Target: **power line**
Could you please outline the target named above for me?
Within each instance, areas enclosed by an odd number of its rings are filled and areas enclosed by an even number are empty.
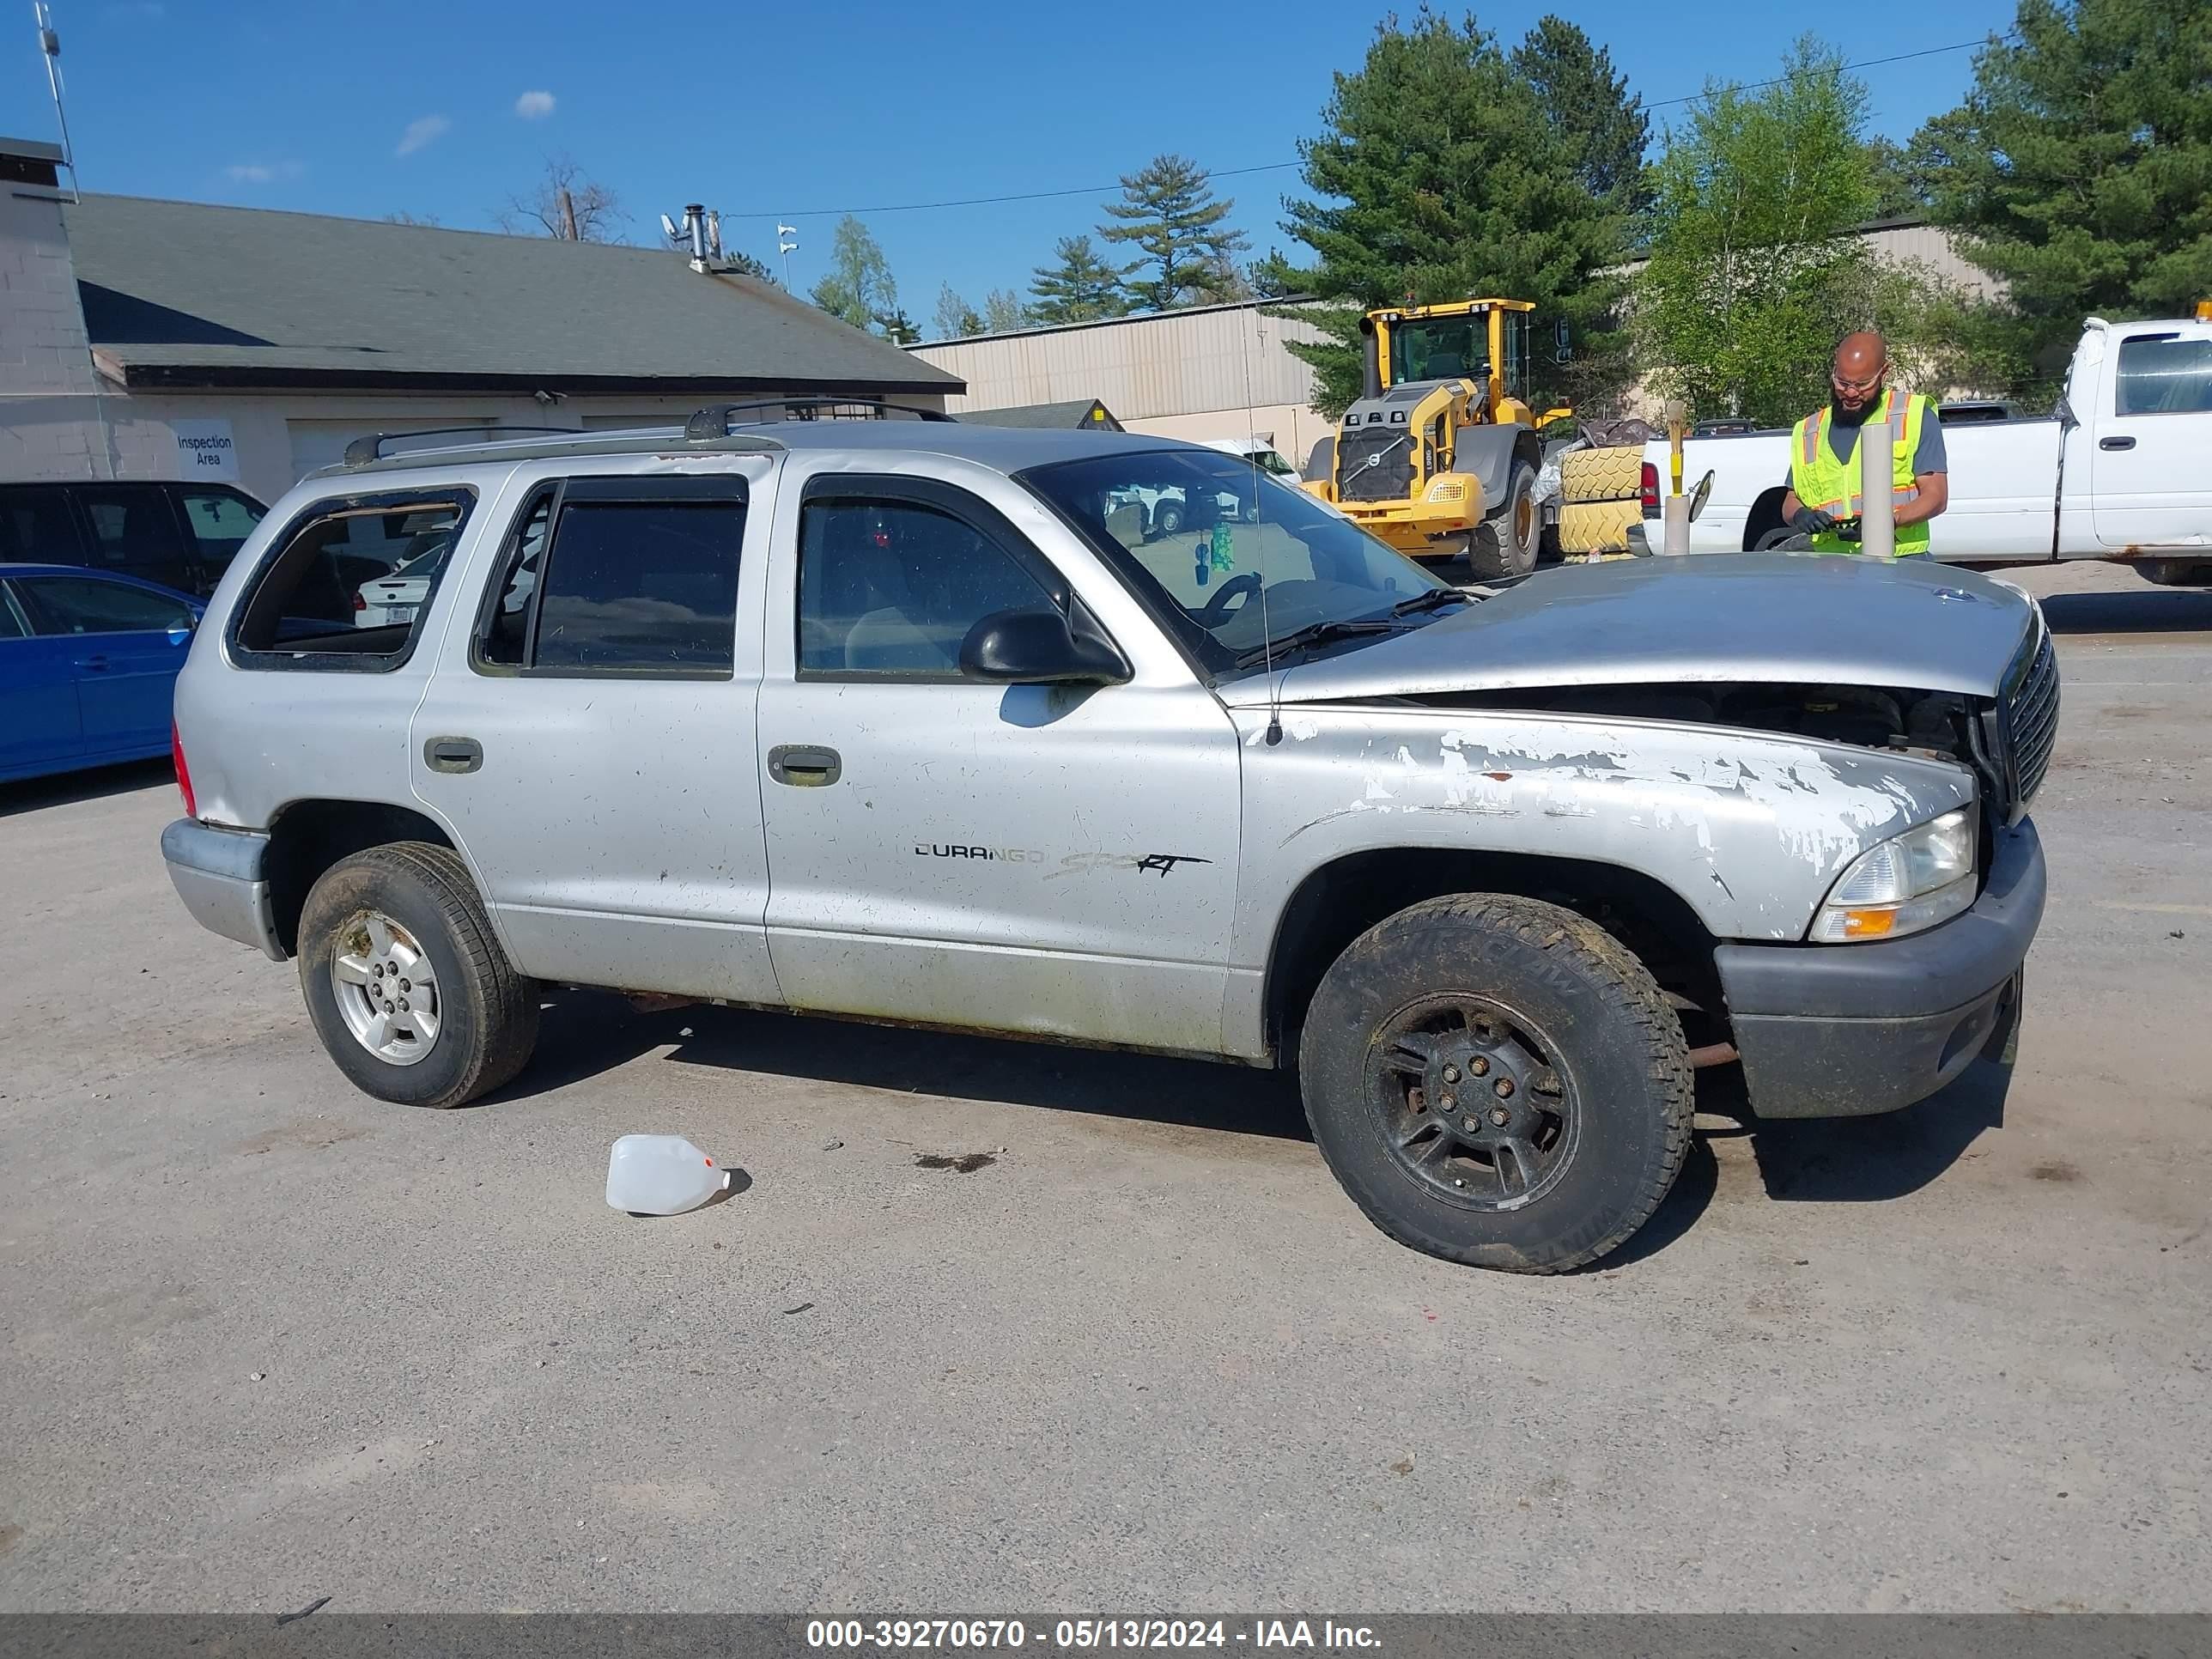
[[[1112,184],[929,202],[782,211],[783,218],[878,215],[1000,204],[1070,197],[1104,195],[1122,188],[1118,179]],[[1862,70],[1981,47],[1986,41],[1977,40],[1841,65],[1844,71]],[[1208,171],[1209,178],[1220,179],[1293,169],[1302,164],[1295,161]],[[1705,92],[1644,104],[1645,110],[1656,110],[1694,102],[1710,94]],[[1732,83],[1723,90],[1741,92],[1784,84],[1790,77],[1784,76],[1756,82]]]

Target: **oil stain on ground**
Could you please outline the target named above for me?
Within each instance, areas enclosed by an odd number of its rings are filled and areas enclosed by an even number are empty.
[[[2069,1163],[2055,1160],[2039,1164],[2031,1170],[2030,1176],[2033,1181],[2068,1183],[2078,1182],[2083,1178],[2080,1170]]]
[[[981,1152],[972,1152],[960,1155],[917,1154],[914,1162],[917,1168],[935,1170],[950,1170],[964,1175],[973,1173],[994,1164],[997,1160],[994,1155]]]

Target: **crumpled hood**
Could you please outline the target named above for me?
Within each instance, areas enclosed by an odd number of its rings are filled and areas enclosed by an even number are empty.
[[[1599,685],[1734,682],[1850,685],[1994,696],[2036,622],[2034,604],[2015,588],[1921,558],[1892,563],[1847,556],[1746,554],[1612,561],[1547,570],[1499,594],[1419,627],[1322,659],[1297,662],[1279,676],[1283,702],[1334,702],[1438,693]],[[1219,688],[1233,706],[1256,706],[1267,702],[1264,675]]]

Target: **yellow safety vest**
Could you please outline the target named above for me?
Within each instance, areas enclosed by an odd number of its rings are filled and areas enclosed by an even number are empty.
[[[1929,401],[1919,394],[1899,395],[1894,388],[1886,386],[1881,405],[1854,437],[1848,459],[1838,460],[1826,438],[1831,409],[1826,405],[1796,423],[1792,438],[1791,488],[1802,505],[1822,509],[1838,519],[1858,517],[1862,511],[1859,439],[1866,432],[1887,427],[1892,443],[1893,501],[1899,506],[1917,497],[1912,467]],[[1925,521],[1896,529],[1893,550],[1898,557],[1929,552],[1929,524]],[[1857,553],[1861,548],[1828,532],[1812,538],[1813,550],[1826,553]]]

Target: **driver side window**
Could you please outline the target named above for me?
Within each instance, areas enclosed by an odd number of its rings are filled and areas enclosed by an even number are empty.
[[[886,677],[960,682],[960,647],[975,623],[995,611],[1056,603],[1029,565],[994,535],[949,510],[925,501],[857,492],[809,495],[802,508],[799,550],[798,672],[807,678]]]

